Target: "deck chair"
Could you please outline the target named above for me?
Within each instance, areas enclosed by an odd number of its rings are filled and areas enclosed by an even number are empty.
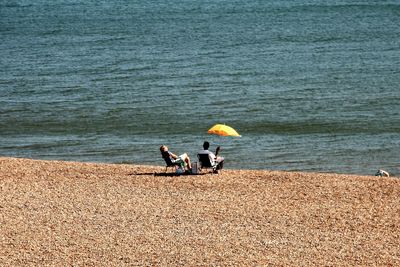
[[[215,172],[217,169],[218,163],[216,162],[215,161],[213,165],[211,162],[208,154],[199,154],[197,155],[199,162],[199,168],[201,173],[202,169],[212,169],[212,172]]]
[[[162,158],[163,158],[166,164],[165,172],[169,171],[168,170],[168,168],[174,168],[175,172],[177,168],[182,168],[184,171],[185,165],[185,163],[184,162],[180,163],[176,163],[172,161],[168,153],[164,154],[162,154]]]

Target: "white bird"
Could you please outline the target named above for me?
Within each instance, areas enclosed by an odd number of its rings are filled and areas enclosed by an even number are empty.
[[[376,176],[380,176],[383,177],[381,176],[390,177],[389,173],[386,171],[382,170],[378,170],[376,174],[374,175]]]

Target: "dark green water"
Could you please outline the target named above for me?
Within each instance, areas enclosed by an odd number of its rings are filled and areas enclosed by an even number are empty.
[[[252,1],[215,0],[211,1],[56,1],[43,0],[39,1],[0,1],[0,155],[32,158],[163,165],[158,149],[161,144],[166,144],[177,154],[187,152],[194,159],[204,140],[222,146],[227,168],[271,169],[373,174],[381,167],[395,175],[400,175],[400,1]],[[224,123],[234,127],[241,135],[240,139],[206,135],[206,130],[216,123]]]

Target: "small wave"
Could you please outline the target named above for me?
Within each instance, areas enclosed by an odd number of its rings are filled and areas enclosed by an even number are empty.
[[[396,133],[400,132],[400,126],[388,125],[386,127],[382,127],[382,123],[377,125],[371,124],[365,125],[355,122],[326,122],[300,121],[298,122],[270,122],[250,123],[245,125],[239,124],[239,128],[246,129],[242,132],[252,134],[301,134],[369,134]]]
[[[31,7],[34,5],[32,4],[28,4],[28,3],[26,4],[13,2],[11,3],[0,4],[0,8],[24,8]]]
[[[62,29],[55,29],[51,30],[47,30],[45,31],[40,35],[45,36],[50,35],[54,35],[58,34],[62,32]]]

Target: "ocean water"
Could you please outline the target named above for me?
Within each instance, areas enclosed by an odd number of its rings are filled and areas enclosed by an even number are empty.
[[[97,162],[126,163],[164,165],[159,152],[160,144],[167,144],[176,155],[187,151],[194,162],[204,140],[209,140],[213,149],[220,144],[227,168],[311,171],[362,174],[374,174],[377,169],[384,169],[396,176],[400,173],[400,1],[371,0],[353,1],[294,0],[290,1],[195,0],[113,1],[43,0],[0,0],[0,155],[5,156]],[[237,138],[208,135],[207,130],[216,123],[224,123],[236,129],[243,137]]]

